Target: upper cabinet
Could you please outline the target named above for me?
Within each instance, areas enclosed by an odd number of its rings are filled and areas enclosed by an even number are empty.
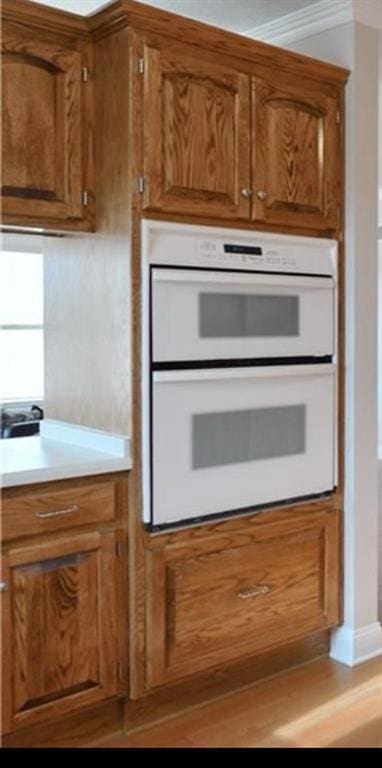
[[[157,40],[145,45],[143,62],[144,80],[143,114],[144,150],[144,210],[184,215],[253,221],[261,225],[307,230],[334,230],[338,225],[339,172],[341,152],[341,133],[339,123],[339,90],[319,80],[286,75],[281,71],[244,63],[242,72],[224,55],[209,55],[201,49],[198,56],[194,47],[178,47],[172,41]]]
[[[145,46],[144,61],[145,80],[144,95],[144,175],[146,183],[144,201],[145,209],[213,217],[244,218],[249,217],[249,201],[242,193],[250,184],[250,123],[250,77],[230,67],[203,60],[184,45],[181,50],[165,45],[161,48]]]
[[[86,105],[83,87],[89,87],[84,68],[87,63],[84,47],[71,38],[67,39],[4,21],[3,27],[2,48],[2,202],[4,223],[41,223],[59,226],[66,223],[76,229],[89,228],[89,215],[86,204],[89,200],[89,143],[91,139],[84,113]]]
[[[253,199],[252,218],[256,221],[279,225],[320,229],[335,228],[338,223],[337,210],[339,187],[339,164],[340,151],[339,112],[337,100],[313,85],[309,87],[293,82],[284,87],[279,87],[273,82],[254,77],[252,83],[252,105],[253,123],[252,127]]]

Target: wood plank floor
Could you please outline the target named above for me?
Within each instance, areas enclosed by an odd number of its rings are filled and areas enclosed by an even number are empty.
[[[378,658],[352,669],[326,659],[320,659],[267,680],[151,727],[136,731],[128,736],[117,736],[96,745],[100,747],[272,747],[382,747],[382,659]]]

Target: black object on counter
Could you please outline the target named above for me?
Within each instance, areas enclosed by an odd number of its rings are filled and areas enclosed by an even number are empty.
[[[3,408],[1,411],[1,438],[7,438],[29,436],[39,434],[40,422],[44,416],[43,409],[36,405],[33,405],[29,408]]]

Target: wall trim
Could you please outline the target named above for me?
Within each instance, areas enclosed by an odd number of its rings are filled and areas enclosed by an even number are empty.
[[[382,656],[382,628],[380,622],[376,622],[356,630],[345,626],[340,627],[332,633],[330,657],[337,661],[352,667],[376,657]]]
[[[242,33],[246,36],[277,45],[287,44],[352,21],[357,21],[376,28],[382,29],[382,0],[321,0],[296,12],[285,15],[265,24],[255,27]]]

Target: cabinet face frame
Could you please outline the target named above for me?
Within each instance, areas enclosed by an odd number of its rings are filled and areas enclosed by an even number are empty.
[[[117,665],[119,649],[117,606],[118,592],[116,585],[116,562],[115,533],[82,533],[69,538],[53,539],[48,543],[13,547],[3,556],[3,569],[2,580],[6,582],[8,588],[2,593],[3,647],[3,733],[53,718],[57,718],[77,708],[84,707],[118,694],[118,674]],[[93,628],[97,635],[97,655],[96,664],[98,680],[81,690],[57,691],[57,697],[51,694],[48,701],[34,704],[18,708],[16,701],[16,691],[17,677],[22,689],[19,695],[27,693],[28,675],[27,658],[21,658],[20,648],[27,654],[27,636],[18,639],[15,624],[17,617],[17,598],[12,571],[47,563],[48,568],[57,559],[57,572],[59,572],[61,558],[63,569],[66,562],[78,560],[80,569],[82,558],[93,558],[93,568],[96,572],[96,583],[90,585],[95,591],[92,597],[96,604],[97,618]],[[21,677],[16,672],[24,667],[25,672]],[[20,618],[25,632],[28,628]],[[84,592],[82,597],[85,601],[88,595]],[[81,656],[80,647],[76,653]]]
[[[217,63],[197,56],[197,49],[171,45],[165,40],[154,43],[144,39],[143,46],[144,87],[143,103],[144,159],[144,184],[143,210],[148,210],[224,218],[249,219],[249,197],[244,197],[241,190],[249,188],[250,172],[250,81],[249,75],[221,62]],[[205,106],[205,110],[198,109],[198,103]],[[183,126],[178,120],[183,115]]]

